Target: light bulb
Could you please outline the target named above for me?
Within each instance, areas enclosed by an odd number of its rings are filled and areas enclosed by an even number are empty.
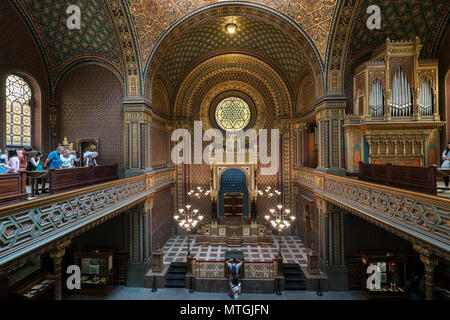
[[[189,210],[191,207],[191,205],[186,205],[186,208]]]
[[[270,212],[273,214],[275,211],[275,209],[270,209]]]
[[[180,218],[178,217],[180,216],[176,215],[174,216],[175,220],[178,220]]]
[[[279,208],[277,209],[281,210],[283,206],[280,204],[276,206]]]
[[[268,220],[269,220],[270,216],[269,215],[265,215],[265,219]]]
[[[203,218],[204,217],[200,215],[198,218],[201,222]]]

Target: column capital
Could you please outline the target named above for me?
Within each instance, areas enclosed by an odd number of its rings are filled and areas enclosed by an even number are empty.
[[[433,255],[430,251],[430,250],[424,247],[419,244],[415,243],[413,246],[414,250],[418,252],[420,254],[420,258],[423,264],[424,264],[425,270],[430,272],[434,272],[435,267],[437,266],[439,261],[438,258]]]

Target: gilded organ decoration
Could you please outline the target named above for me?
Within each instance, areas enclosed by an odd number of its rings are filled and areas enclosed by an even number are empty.
[[[435,138],[444,123],[440,121],[438,98],[438,62],[433,60],[418,60],[422,46],[420,39],[406,41],[392,41],[388,38],[385,44],[373,53],[371,59],[354,70],[354,107],[353,114],[345,117],[344,126],[346,145],[346,166],[349,172],[359,172],[359,160],[365,163],[382,164],[389,163],[397,165],[418,166],[430,166],[439,162],[437,150],[440,150],[439,141]]]

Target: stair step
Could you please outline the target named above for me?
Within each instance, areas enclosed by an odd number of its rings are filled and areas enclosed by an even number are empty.
[[[299,275],[293,276],[286,276],[285,274],[284,279],[285,277],[285,281],[305,281],[307,280],[303,277]]]
[[[181,273],[177,274],[168,274],[166,277],[166,279],[186,279],[186,273]]]
[[[307,290],[307,286],[305,285],[291,285],[285,284],[285,288],[283,289],[288,290]]]
[[[176,267],[178,268],[169,268],[168,273],[186,273],[187,271],[186,267],[185,269],[180,268]]]
[[[170,267],[183,267],[187,268],[187,263],[185,262],[172,262],[170,265]]]
[[[186,287],[185,283],[166,283],[165,286],[167,288],[186,288]]]

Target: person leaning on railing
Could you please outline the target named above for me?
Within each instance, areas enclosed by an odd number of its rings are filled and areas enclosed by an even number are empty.
[[[7,154],[2,152],[2,149],[0,149],[0,174],[4,174],[7,173],[7,169],[5,165],[6,165],[7,159]]]
[[[61,167],[61,161],[60,156],[65,150],[65,148],[61,146],[60,146],[54,151],[53,151],[49,154],[47,159],[45,163],[45,168],[48,169],[60,169]]]
[[[447,147],[444,151],[442,155],[442,158],[443,162],[441,166],[441,168],[446,169],[450,169],[450,143],[448,143]],[[446,187],[449,187],[449,177],[448,175],[444,175],[444,182]]]
[[[8,159],[7,163],[0,163],[0,167],[4,167],[7,169],[6,173],[15,173],[19,172],[20,166],[20,161],[18,157],[17,150],[15,149],[9,149],[8,152]]]
[[[35,156],[30,159],[31,167],[31,171],[43,172],[41,176],[42,177],[33,177],[33,179],[38,179],[37,183],[41,184],[41,187],[42,193],[48,193],[48,191],[46,191],[45,186],[47,179],[45,176],[47,172],[43,169],[42,165],[42,161],[43,153],[40,151],[38,151]],[[38,190],[36,190],[36,194],[40,194]]]

